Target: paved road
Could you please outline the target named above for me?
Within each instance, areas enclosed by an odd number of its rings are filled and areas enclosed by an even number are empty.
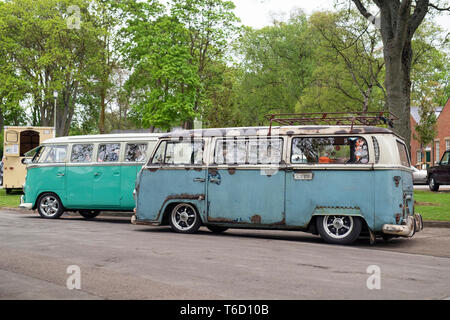
[[[450,228],[431,228],[420,233],[414,239],[396,239],[387,244],[381,241],[371,247],[366,239],[361,239],[352,247],[326,245],[316,236],[298,232],[242,230],[230,230],[221,235],[215,235],[202,228],[198,234],[191,235],[175,234],[166,227],[131,226],[127,217],[100,217],[93,221],[86,221],[76,216],[65,216],[58,220],[44,220],[33,214],[10,210],[0,210],[0,299],[234,299],[448,299],[450,295]],[[69,290],[65,287],[68,276],[66,272],[68,265],[79,265],[81,272],[81,290]],[[366,285],[369,275],[366,268],[370,265],[379,265],[381,273],[381,289],[369,290]]]

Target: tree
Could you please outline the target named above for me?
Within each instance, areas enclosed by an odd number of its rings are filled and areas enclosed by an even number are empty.
[[[239,107],[242,119],[243,125],[262,125],[264,121],[264,115],[270,113],[289,113],[294,112],[295,107],[310,82],[313,66],[313,40],[309,31],[308,22],[304,13],[296,13],[287,22],[276,22],[272,25],[258,30],[247,28],[239,40],[237,47],[238,54],[243,58],[239,67],[241,71],[239,83],[236,87],[236,103]]]
[[[428,0],[372,0],[380,11],[380,19],[378,19],[368,10],[368,6],[360,0],[352,0],[359,12],[366,18],[379,28],[383,44],[383,50],[386,72],[385,80],[386,96],[385,102],[387,109],[397,115],[400,119],[396,126],[395,131],[403,137],[409,148],[411,135],[410,120],[411,82],[411,67],[413,55],[412,40],[415,33],[429,11],[430,7],[439,11],[450,10],[450,7],[444,7],[436,3],[432,3]]]
[[[11,75],[19,82],[27,83],[27,99],[21,100],[32,108],[32,124],[46,126],[55,124],[57,136],[68,134],[70,126],[75,110],[80,88],[88,83],[90,73],[89,68],[95,64],[93,57],[98,53],[96,38],[98,33],[92,22],[92,16],[89,11],[90,1],[84,0],[41,0],[37,6],[35,1],[29,0],[14,0],[4,3],[0,8],[0,15],[1,27],[0,31],[1,45],[16,72]],[[55,109],[54,92],[59,92]],[[56,112],[56,124],[53,120]]]
[[[194,111],[199,115],[203,114],[207,108],[210,110],[215,107],[212,103],[213,98],[218,90],[224,89],[220,81],[222,78],[220,65],[224,66],[224,58],[228,51],[228,43],[239,30],[238,24],[239,20],[232,11],[236,7],[232,1],[220,0],[172,0],[169,4],[172,17],[176,17],[178,21],[184,25],[188,32],[189,42],[188,41],[189,52],[191,56],[191,63],[197,67],[197,72],[201,85],[197,87],[197,92],[196,99],[194,103]],[[185,128],[192,128],[193,118],[183,124]]]
[[[124,44],[122,50],[130,67],[133,71],[125,86],[132,97],[132,105],[142,116],[143,123],[151,127],[156,127],[168,129],[179,123],[195,118],[195,103],[200,86],[200,82],[197,72],[197,66],[192,63],[192,58],[189,51],[189,34],[185,27],[174,17],[162,13],[161,7],[145,3],[137,3],[127,9],[130,15],[127,25],[123,30],[123,36],[129,37],[130,41]]]
[[[384,62],[378,51],[380,39],[376,31],[368,28],[365,19],[361,17],[355,11],[342,10],[337,12],[317,12],[312,15],[309,20],[315,50],[314,55],[314,69],[311,84],[305,91],[300,100],[300,104],[297,109],[312,111],[369,111],[382,109],[381,101],[385,93],[382,83],[384,74]]]

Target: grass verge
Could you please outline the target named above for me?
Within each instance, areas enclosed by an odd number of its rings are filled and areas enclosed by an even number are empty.
[[[10,194],[7,195],[5,189],[0,189],[0,207],[9,207],[16,208],[19,206],[20,202],[20,198],[22,194],[18,192],[14,192]]]
[[[422,214],[423,220],[440,221],[450,221],[450,191],[435,192],[427,191],[422,191],[416,190],[414,193],[414,200],[416,201],[415,210],[418,213]]]

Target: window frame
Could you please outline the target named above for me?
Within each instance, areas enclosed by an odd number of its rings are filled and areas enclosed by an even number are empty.
[[[69,144],[52,144],[52,145],[48,145],[40,146],[40,148],[38,151],[39,153],[39,157],[35,163],[37,164],[41,164],[45,165],[50,164],[58,164],[67,163],[69,158],[68,155]],[[46,150],[46,148],[53,148],[56,147],[65,147],[66,151],[66,160],[64,161],[46,162],[41,162],[43,154]],[[33,161],[38,154],[37,152],[33,157]],[[31,151],[36,149],[39,148],[39,147],[36,148],[29,151]]]
[[[352,165],[363,166],[371,165],[371,162],[370,162],[372,154],[369,146],[367,138],[362,136],[342,135],[329,135],[325,136],[292,136],[290,143],[290,152],[288,161],[290,165],[314,166],[320,165],[321,166],[350,166]],[[295,139],[319,138],[320,138],[337,138],[335,137],[344,138],[363,138],[367,147],[368,156],[367,154],[368,163],[318,163],[320,162],[314,163],[292,163],[293,149],[294,151],[293,144]]]
[[[405,143],[397,139],[395,140],[399,157],[400,163],[400,165],[410,168],[411,166],[411,159],[409,153],[408,148],[407,148]],[[399,145],[402,145],[404,148],[406,155],[408,163],[408,165],[406,166],[403,164],[401,159]]]
[[[95,160],[96,159],[95,163],[108,164],[112,164],[124,162],[122,160],[121,162],[122,143],[120,142],[98,142],[97,145],[96,156]],[[117,160],[113,161],[103,161],[105,160],[99,161],[100,146],[104,145],[108,145],[108,144],[112,145],[113,144],[118,144],[119,146],[119,151],[118,155]]]
[[[124,143],[125,147],[123,151],[123,163],[146,163],[148,160],[148,154],[150,142],[148,141],[135,141],[137,142],[130,141],[132,142],[128,141]],[[127,161],[126,157],[127,155],[127,147],[130,145],[134,145],[146,145],[145,154],[145,159],[142,161]],[[155,143],[154,148],[156,145]]]
[[[90,143],[76,142],[71,144],[71,150],[69,160],[68,162],[72,164],[92,164],[96,162],[94,156],[96,153],[96,147],[98,150],[98,143],[92,142]],[[72,159],[73,152],[74,150],[74,146],[76,146],[77,145],[92,145],[92,148],[91,161],[87,162],[74,162]]]
[[[152,154],[146,162],[146,166],[170,167],[174,168],[179,167],[201,167],[207,165],[207,158],[204,158],[208,155],[206,154],[207,150],[207,144],[205,139],[199,138],[185,138],[187,139],[179,138],[175,138],[173,139],[160,139],[156,145],[153,148]],[[167,147],[169,143],[182,143],[185,142],[190,142],[191,144],[199,142],[203,145],[202,160],[201,164],[190,163],[190,164],[185,163],[173,164],[165,163],[166,156],[167,152]],[[158,152],[159,149],[164,142],[166,145],[164,150],[164,154],[163,156],[164,162],[159,162],[153,163],[153,161]]]
[[[284,138],[280,136],[271,137],[265,136],[231,136],[229,137],[217,137],[213,141],[213,146],[212,159],[211,164],[215,166],[262,166],[279,165],[283,163],[284,157]],[[280,158],[279,162],[274,163],[270,162],[268,163],[264,163],[260,162],[259,151],[259,144],[257,144],[258,148],[257,149],[256,159],[257,159],[256,163],[252,163],[248,162],[249,156],[248,158],[249,152],[247,145],[246,162],[244,163],[228,163],[226,162],[221,164],[216,162],[217,146],[220,141],[226,141],[228,140],[235,141],[239,141],[239,140],[248,142],[253,141],[258,141],[263,140],[267,141],[272,140],[279,140],[281,149],[280,150]]]

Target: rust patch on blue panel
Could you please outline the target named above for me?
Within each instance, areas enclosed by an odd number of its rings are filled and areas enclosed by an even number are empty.
[[[259,224],[261,223],[261,216],[259,215],[256,215],[252,216],[250,220],[252,223]]]

